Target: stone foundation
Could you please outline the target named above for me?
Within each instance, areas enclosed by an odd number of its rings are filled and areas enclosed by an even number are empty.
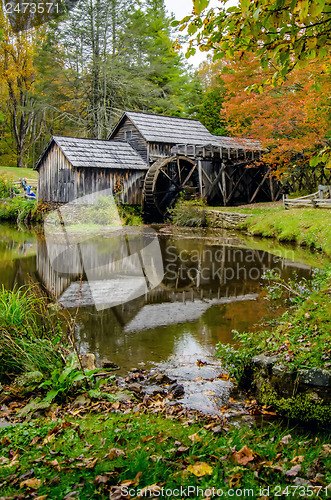
[[[324,424],[330,423],[331,417],[331,371],[317,368],[305,369],[294,371],[289,371],[287,367],[281,363],[281,356],[267,356],[262,354],[254,357],[250,365],[246,367],[244,378],[244,383],[254,394],[257,399],[263,403],[272,405],[279,413],[285,416],[307,422],[314,421]]]
[[[235,229],[249,217],[251,217],[251,214],[242,214],[230,212],[224,212],[216,210],[207,210],[207,214],[206,214],[209,227],[212,227],[226,229]]]

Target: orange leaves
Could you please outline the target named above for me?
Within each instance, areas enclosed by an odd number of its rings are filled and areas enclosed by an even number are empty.
[[[279,87],[267,86],[272,79],[274,69],[270,68],[262,69],[258,60],[251,54],[245,54],[241,59],[225,63],[222,70],[218,68],[225,87],[224,102],[220,112],[221,116],[226,122],[230,135],[250,137],[261,141],[264,147],[269,148],[270,152],[262,157],[265,163],[275,166],[280,171],[286,170],[291,163],[294,152],[303,152],[308,153],[308,160],[314,149],[322,144],[329,128],[330,103],[328,97],[331,91],[331,79],[329,74],[324,71],[322,62],[314,61],[306,67],[293,70]],[[263,92],[258,91],[263,81],[264,85]]]
[[[238,452],[234,452],[231,457],[231,459],[235,464],[240,465],[246,465],[250,462],[254,460],[254,454],[252,450],[246,445],[244,445]]]

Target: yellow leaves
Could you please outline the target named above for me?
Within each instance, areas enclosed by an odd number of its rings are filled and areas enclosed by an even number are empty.
[[[199,15],[208,5],[209,4],[209,0],[193,0],[194,8],[193,7],[194,14],[195,14]]]
[[[212,467],[208,464],[205,462],[196,462],[196,463],[187,467],[187,470],[193,474],[198,477],[202,477],[206,475],[211,475],[213,471]]]
[[[42,486],[42,480],[35,478],[30,478],[32,479],[27,479],[21,482],[20,484],[20,488],[22,488],[25,486],[28,488],[38,489],[39,488]]]

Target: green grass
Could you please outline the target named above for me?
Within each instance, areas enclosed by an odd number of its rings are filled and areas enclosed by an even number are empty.
[[[253,217],[249,218],[241,225],[241,229],[244,229],[255,235],[271,238],[275,238],[281,242],[294,242],[302,246],[323,251],[331,257],[331,210],[325,209],[313,209],[305,208],[286,210],[276,207],[268,209],[260,209],[261,213],[255,212],[247,212],[253,213]]]
[[[290,298],[288,304],[295,304],[294,308],[290,309],[280,318],[279,323],[272,331],[262,331],[251,333],[243,333],[237,332],[236,336],[238,341],[238,353],[237,362],[246,364],[257,354],[265,353],[271,356],[280,354],[282,363],[290,370],[314,368],[331,369],[331,338],[330,334],[331,326],[331,271],[329,267],[325,272],[319,271],[311,282],[303,280],[295,284],[291,282],[288,288],[276,284],[282,281],[280,280],[270,284],[269,289],[270,296],[274,295],[274,300],[279,300],[282,304],[286,304],[286,298],[291,288],[297,293],[302,294],[303,299],[294,294]],[[220,346],[222,359],[226,360],[227,355],[224,346]]]
[[[36,180],[38,179],[38,173],[37,171],[30,168],[24,168],[10,167],[0,166],[0,177],[1,175],[5,175],[15,180],[19,180],[19,178],[26,178]]]
[[[59,320],[48,306],[47,299],[37,293],[36,289],[31,286],[10,291],[4,288],[0,289],[0,382],[8,381],[23,373],[39,371],[43,374],[49,374],[52,369],[63,364],[61,355],[62,351],[61,342],[63,337]]]
[[[41,222],[42,218],[42,214],[38,211],[37,204],[37,200],[29,200],[24,198],[18,197],[12,198],[0,199],[0,221],[12,222],[17,223],[15,222],[36,223]]]
[[[278,426],[266,424],[260,427],[234,427],[215,434],[211,425],[206,429],[202,422],[174,421],[161,416],[130,413],[126,414],[88,415],[80,419],[37,420],[12,428],[0,429],[0,452],[1,460],[0,481],[1,493],[5,496],[21,494],[26,498],[47,495],[53,499],[62,499],[71,493],[71,498],[88,499],[107,499],[122,488],[123,498],[126,489],[131,489],[131,498],[136,497],[143,488],[158,485],[164,492],[160,497],[168,499],[185,498],[185,493],[168,492],[189,486],[205,490],[209,488],[222,489],[225,498],[231,490],[252,489],[249,498],[261,498],[260,489],[270,487],[270,498],[274,498],[276,484],[282,491],[287,487],[292,498],[300,498],[293,495],[296,475],[304,479],[313,478],[320,472],[319,480],[315,484],[314,499],[327,498],[327,490],[321,487],[331,482],[330,435],[322,434],[315,437]],[[194,473],[196,463],[202,463],[202,475],[198,478]],[[244,446],[248,459],[246,463],[238,453]],[[204,498],[204,493],[191,493],[190,498]],[[232,497],[239,497],[232,491]]]

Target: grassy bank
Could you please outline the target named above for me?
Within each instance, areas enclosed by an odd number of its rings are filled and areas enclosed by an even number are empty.
[[[313,209],[305,208],[285,210],[281,207],[271,207],[273,208],[253,209],[246,209],[245,213],[250,213],[254,216],[248,218],[241,226],[240,229],[245,230],[254,235],[271,238],[275,238],[281,242],[293,242],[302,246],[322,251],[329,256],[331,256],[331,210],[325,209]]]
[[[64,365],[63,356],[65,349],[65,336],[61,328],[61,322],[46,296],[42,294],[36,286],[31,286],[9,291],[4,288],[0,289],[0,382],[5,383],[15,379],[15,377],[29,373],[40,373],[42,378],[50,376],[52,371]]]
[[[38,173],[37,171],[30,168],[22,168],[12,167],[0,166],[0,176],[3,175],[10,178],[14,180],[18,180],[20,178],[27,178],[31,180],[37,180],[38,178]]]
[[[231,375],[235,377],[239,383],[253,388],[258,386],[259,396],[262,403],[272,406],[279,414],[305,421],[317,421],[324,425],[330,421],[331,415],[331,406],[328,398],[324,399],[317,398],[316,393],[298,394],[293,393],[292,397],[282,397],[282,389],[276,394],[270,384],[267,376],[263,378],[255,368],[251,369],[254,356],[262,354],[270,358],[275,356],[277,365],[286,378],[287,374],[297,374],[302,370],[313,372],[314,369],[323,370],[327,373],[331,371],[331,267],[323,271],[316,271],[315,275],[311,281],[289,282],[285,283],[281,279],[271,276],[269,280],[269,298],[288,305],[288,309],[282,316],[275,327],[271,330],[254,332],[236,332],[235,337],[237,341],[236,349],[230,345],[218,344],[218,355],[227,366]]]
[[[323,251],[326,255],[331,256],[331,210],[327,209],[318,209],[302,208],[287,210],[284,209],[281,203],[265,203],[235,207],[207,207],[202,201],[190,201],[180,200],[171,212],[171,216],[173,224],[178,226],[195,227],[212,227],[211,219],[208,215],[209,210],[250,215],[245,221],[238,226],[238,229],[249,233],[253,235],[268,238],[274,238],[281,242],[292,242],[304,247],[316,250]]]
[[[108,413],[104,415],[87,414],[80,418],[73,417],[27,423],[19,427],[0,430],[0,450],[1,460],[0,485],[2,494],[7,498],[22,498],[83,499],[130,498],[149,497],[148,488],[158,497],[169,499],[213,497],[209,490],[219,490],[218,497],[241,497],[245,488],[247,497],[254,499],[289,495],[293,498],[306,497],[306,493],[316,499],[328,498],[331,479],[330,435],[314,437],[276,426],[266,424],[262,427],[222,429],[217,422],[194,422],[185,419],[178,421],[151,414],[141,414],[137,411],[124,414]]]

